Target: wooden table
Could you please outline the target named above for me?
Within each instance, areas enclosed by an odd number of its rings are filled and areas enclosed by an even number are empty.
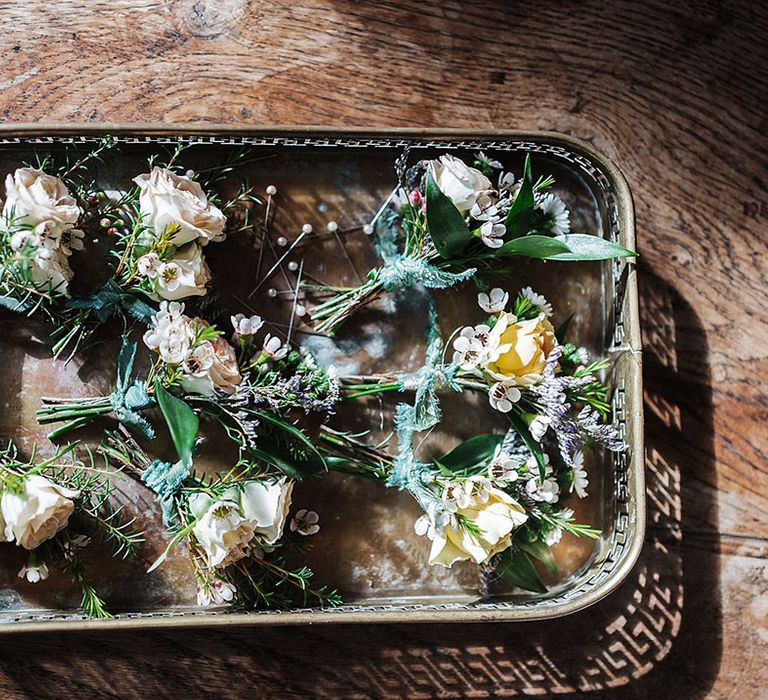
[[[591,610],[559,622],[517,625],[356,627],[12,637],[0,642],[1,697],[196,697],[377,696],[446,697],[562,693],[590,697],[756,697],[766,692],[768,487],[766,483],[768,347],[766,137],[768,7],[753,3],[584,2],[580,3],[425,3],[313,0],[261,3],[244,0],[187,0],[16,2],[0,0],[2,24],[1,121],[94,122],[140,121],[554,129],[590,140],[622,166],[636,197],[645,352],[649,530],[642,560],[619,591]]]

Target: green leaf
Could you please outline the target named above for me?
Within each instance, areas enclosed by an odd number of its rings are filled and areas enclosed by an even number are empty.
[[[508,549],[501,554],[496,573],[506,582],[521,589],[538,593],[546,593],[547,589],[527,554],[519,549]]]
[[[531,171],[530,154],[527,153],[523,171],[523,177],[519,191],[507,215],[505,222],[507,237],[513,239],[528,234],[535,204]]]
[[[453,473],[470,471],[475,467],[482,466],[484,467],[493,455],[497,447],[503,440],[504,436],[499,434],[480,434],[465,441],[435,461]]]
[[[323,456],[315,452],[305,455],[293,454],[289,448],[277,440],[262,436],[257,446],[248,448],[248,454],[275,467],[291,478],[301,480],[309,475],[319,473],[327,470],[327,466]]]
[[[278,430],[287,434],[300,444],[301,447],[309,451],[318,457],[322,461],[323,457],[315,446],[309,439],[304,432],[291,423],[281,419],[271,413],[262,411],[253,411],[254,415],[264,424],[269,424]]]
[[[473,237],[462,215],[450,199],[440,189],[436,183],[431,171],[428,170],[426,184],[427,210],[427,220],[431,238],[440,256],[445,259],[449,259],[459,255]]]
[[[603,260],[621,257],[636,257],[637,253],[621,246],[594,235],[584,234],[568,234],[570,235],[559,236],[553,239],[563,243],[569,251],[550,256],[548,259],[564,261],[599,260]]]
[[[507,242],[496,251],[496,256],[515,255],[537,259],[557,259],[557,256],[569,253],[571,251],[564,242],[552,237],[533,234],[532,235],[515,238]]]
[[[555,332],[555,336],[559,344],[564,344],[567,332],[574,317],[574,314],[571,314],[559,325]]]
[[[191,407],[185,402],[169,393],[156,378],[154,388],[155,397],[167,424],[178,456],[182,463],[191,466],[193,453],[199,427],[199,419]]]
[[[505,415],[507,415],[512,425],[518,433],[529,450],[536,460],[539,468],[539,474],[542,481],[545,479],[547,465],[544,458],[544,454],[540,445],[532,436],[525,419],[514,409]]]
[[[535,539],[531,540],[531,536],[536,534],[531,529],[524,527],[519,530],[514,539],[515,544],[523,551],[529,555],[542,562],[549,570],[553,575],[558,575],[558,567],[555,559],[550,547],[536,535]]]

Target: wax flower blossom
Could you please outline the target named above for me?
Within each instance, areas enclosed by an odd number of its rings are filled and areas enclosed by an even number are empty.
[[[137,276],[146,282],[143,287],[149,296],[157,300],[176,300],[205,295],[207,285],[211,277],[210,271],[202,253],[201,246],[196,243],[190,243],[174,251],[163,260],[156,252],[147,252],[136,260]]]
[[[152,318],[152,325],[144,335],[144,342],[149,349],[158,352],[168,383],[178,383],[184,391],[210,397],[219,392],[223,394],[233,394],[242,379],[238,366],[235,350],[221,335],[218,331],[200,318],[191,319],[183,314],[184,305],[177,302],[162,302],[159,311]]]

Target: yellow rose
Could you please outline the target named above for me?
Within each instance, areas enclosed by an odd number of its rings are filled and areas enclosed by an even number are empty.
[[[436,532],[433,540],[429,563],[449,567],[456,561],[472,559],[478,564],[486,563],[496,554],[509,547],[511,543],[511,533],[526,521],[527,517],[522,506],[505,492],[494,488],[489,488],[486,502],[476,502],[466,507],[456,509],[456,514],[460,519],[469,521],[471,525],[470,529],[460,524],[455,528],[448,524],[442,532]]]
[[[495,379],[506,384],[521,386],[533,384],[540,378],[550,353],[556,344],[554,328],[546,318],[539,318],[523,321],[514,321],[515,317],[502,313],[492,331],[499,343],[490,354],[484,369]]]

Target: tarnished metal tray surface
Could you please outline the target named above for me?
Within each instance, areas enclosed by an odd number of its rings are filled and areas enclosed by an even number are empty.
[[[513,291],[530,284],[551,299],[561,319],[573,313],[572,339],[596,354],[610,356],[613,418],[628,447],[624,454],[599,454],[590,465],[591,497],[574,504],[577,519],[603,530],[598,542],[567,537],[554,549],[563,573],[546,594],[517,593],[485,587],[476,567],[432,568],[427,565],[428,542],[412,533],[418,511],[408,496],[363,480],[333,475],[298,486],[293,502],[321,513],[322,528],[307,559],[320,581],[340,590],[346,602],[341,608],[249,613],[195,606],[195,583],[185,557],[179,552],[150,576],[144,572],[166,545],[159,514],[146,490],[128,480],[118,486],[128,510],[137,513],[147,530],[147,544],[134,561],[103,560],[94,569],[94,577],[116,618],[90,622],[77,613],[78,593],[54,573],[44,584],[28,585],[16,577],[23,556],[9,546],[0,548],[0,631],[23,630],[246,624],[531,620],[557,617],[580,610],[608,594],[629,572],[643,543],[645,510],[640,337],[635,267],[626,262],[562,264],[519,260],[506,286]],[[0,126],[0,171],[3,175],[31,158],[34,149],[44,152],[111,134],[121,142],[119,155],[109,157],[97,174],[106,189],[126,188],[134,175],[146,171],[146,156],[181,138],[198,144],[183,156],[192,168],[202,168],[247,144],[254,156],[229,179],[247,178],[261,192],[271,183],[278,188],[273,233],[293,239],[306,221],[321,233],[334,219],[342,231],[367,223],[394,185],[393,161],[410,144],[413,161],[449,151],[466,156],[479,149],[519,174],[525,155],[531,152],[535,171],[556,177],[554,191],[569,204],[573,230],[596,234],[634,249],[634,212],[627,183],[614,165],[586,143],[554,133],[422,131],[345,131],[295,128],[262,130],[249,127],[176,127],[151,125],[87,127]],[[114,375],[114,354],[100,349],[64,365],[52,359],[44,325],[4,312],[0,316],[0,348],[5,368],[0,405],[0,437],[14,439],[23,451],[35,441],[52,449],[34,416],[42,395],[92,395],[108,389]],[[424,351],[424,307],[415,294],[385,300],[350,323],[334,342],[308,335],[302,336],[314,352],[352,374],[419,367]],[[333,236],[317,233],[301,251],[307,270],[318,279],[352,283],[378,262],[371,241],[358,230],[344,235],[346,254]],[[217,295],[212,302],[232,312],[245,311],[240,302],[253,287],[253,265],[257,248],[254,239],[242,235],[207,249]],[[497,416],[471,397],[449,396],[442,401],[446,418],[422,449],[436,451],[477,433],[504,429]],[[442,332],[473,322],[476,314],[473,289],[468,287],[436,294]],[[377,426],[383,406],[374,401],[341,411],[335,424],[351,430]],[[213,469],[232,456],[212,439],[203,450],[202,463]],[[281,314],[280,303],[258,296],[250,300],[258,312],[275,319]],[[88,274],[100,274],[93,251],[109,242],[99,241],[88,256]]]

